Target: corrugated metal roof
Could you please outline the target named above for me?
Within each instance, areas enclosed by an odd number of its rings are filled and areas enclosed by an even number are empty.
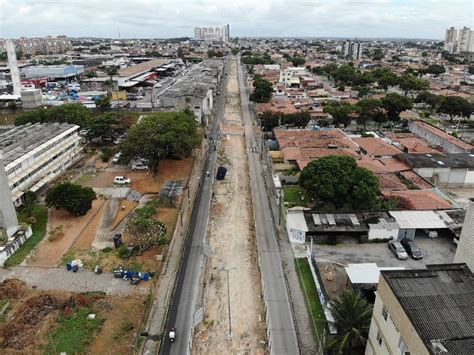
[[[401,229],[442,229],[447,227],[439,215],[438,215],[432,211],[389,211],[390,215],[395,219]]]

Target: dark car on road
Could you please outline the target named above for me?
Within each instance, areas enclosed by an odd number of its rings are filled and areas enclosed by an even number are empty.
[[[419,260],[423,258],[423,254],[422,252],[414,241],[410,239],[402,239],[401,243],[409,255],[414,259]]]

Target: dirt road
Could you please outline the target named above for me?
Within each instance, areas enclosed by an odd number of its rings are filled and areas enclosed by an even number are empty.
[[[209,223],[209,243],[212,249],[212,257],[209,268],[210,276],[207,305],[204,322],[198,327],[193,344],[193,352],[197,354],[249,353],[254,354],[266,354],[266,331],[256,247],[246,151],[243,133],[239,91],[235,61],[230,61],[229,68],[224,124],[221,128],[222,137],[218,163],[228,167],[227,177],[222,181],[216,181],[214,185],[211,215]]]

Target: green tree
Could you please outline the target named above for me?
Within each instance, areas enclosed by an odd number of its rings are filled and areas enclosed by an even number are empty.
[[[256,75],[253,82],[254,90],[250,96],[250,100],[255,102],[262,103],[267,102],[271,99],[273,91],[273,84],[269,81],[265,79],[258,75]]]
[[[131,127],[126,138],[121,145],[123,156],[125,158],[131,159],[137,156],[149,159],[152,168],[156,171],[159,161],[163,159],[175,156],[188,156],[199,143],[200,139],[197,131],[198,125],[192,112],[161,112],[146,116],[137,124]]]
[[[380,122],[380,116],[385,116],[382,107],[382,103],[380,100],[372,99],[362,99],[357,103],[358,115],[357,123],[362,124],[365,132],[367,122],[371,121]]]
[[[233,47],[232,49],[231,47],[231,54],[233,55],[237,55],[240,51],[241,50],[237,47]]]
[[[299,183],[317,201],[327,206],[332,206],[338,210],[345,208],[356,210],[372,209],[378,206],[378,201],[377,197],[380,192],[378,180],[373,173],[366,169],[358,167],[355,158],[348,156],[325,156],[309,163],[300,174]]]
[[[372,306],[362,297],[352,289],[349,289],[344,291],[335,299],[330,302],[331,306],[331,312],[334,318],[334,322],[337,329],[337,334],[334,340],[328,343],[328,347],[334,349],[340,354],[350,354],[354,353],[354,348],[366,345],[366,343],[372,315]]]
[[[86,77],[90,79],[91,78],[97,77],[97,73],[94,71],[89,71],[86,73]]]
[[[397,93],[388,93],[382,100],[382,107],[386,110],[387,114],[387,118],[392,121],[396,121],[400,120],[399,113],[412,108],[413,104],[412,100]]]
[[[23,195],[23,208],[26,212],[28,217],[31,217],[34,208],[37,200],[37,197],[35,193],[29,190]]]
[[[441,96],[431,93],[430,92],[425,90],[419,93],[415,100],[416,103],[423,103],[429,106],[430,110],[429,108],[430,113],[431,113],[436,109],[440,102],[442,98]]]
[[[324,106],[323,111],[330,114],[333,118],[333,124],[336,125],[343,124],[347,127],[351,123],[351,119],[350,115],[356,111],[356,108],[352,105],[348,103],[344,102],[331,101]]]
[[[396,74],[392,73],[394,72],[388,71],[390,72],[387,72],[383,75],[377,80],[379,86],[386,92],[391,87],[395,86],[399,83],[399,79]]]
[[[45,201],[47,206],[58,209],[64,209],[72,215],[77,216],[85,215],[92,206],[92,201],[96,199],[96,195],[92,188],[79,185],[68,182],[63,182],[49,189],[47,192]]]
[[[177,57],[180,58],[184,58],[184,52],[182,48],[180,47],[178,47],[177,52]]]
[[[89,120],[87,125],[85,126],[88,130],[87,137],[89,139],[98,138],[111,135],[120,127],[118,118],[116,114],[112,113],[108,113],[106,114],[100,115],[93,117]]]
[[[25,112],[18,116],[15,120],[15,125],[22,125],[28,123],[38,123],[57,122],[61,123],[65,122],[82,126],[86,125],[90,115],[90,111],[84,105],[77,103],[79,104],[70,104],[53,107],[45,109],[41,108]]]
[[[432,64],[427,67],[422,69],[421,72],[422,73],[432,74],[435,76],[445,73],[445,68],[443,65],[437,64]]]
[[[305,58],[301,57],[291,57],[290,60],[293,65],[293,66],[297,67],[305,64],[306,61]]]
[[[405,97],[409,92],[412,96],[413,92],[419,91],[426,90],[428,89],[428,84],[425,80],[417,78],[416,76],[409,74],[405,74],[399,79],[399,83],[398,83],[400,88],[404,93]]]
[[[438,112],[449,115],[451,122],[456,117],[464,117],[469,118],[473,110],[473,105],[467,100],[459,96],[448,96],[442,98],[439,104]]]

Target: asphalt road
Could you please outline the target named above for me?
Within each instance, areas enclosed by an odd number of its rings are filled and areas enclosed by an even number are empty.
[[[185,242],[183,259],[179,271],[174,291],[172,296],[166,323],[166,333],[174,326],[177,330],[176,341],[172,344],[167,336],[160,349],[160,354],[188,354],[192,329],[193,316],[196,310],[196,303],[199,287],[199,279],[204,259],[203,244],[206,235],[210,209],[210,204],[217,154],[211,143],[201,177],[201,183],[196,198]],[[218,140],[219,134],[219,122],[222,117],[225,100],[224,95],[219,95],[217,102],[217,114],[209,136],[210,140]],[[226,87],[226,76],[221,82],[221,90]],[[205,176],[207,171],[211,172],[209,177]]]
[[[248,156],[256,231],[260,257],[261,271],[264,282],[264,297],[267,308],[267,325],[271,338],[269,339],[271,354],[299,354],[298,342],[285,279],[282,264],[282,254],[278,244],[271,214],[270,206],[264,181],[264,173],[257,148],[256,152],[248,151]],[[244,84],[243,70],[238,59],[239,84],[241,95],[242,110],[245,127],[245,134],[247,147],[262,147],[262,142],[260,136],[255,134],[249,110],[249,103]]]

